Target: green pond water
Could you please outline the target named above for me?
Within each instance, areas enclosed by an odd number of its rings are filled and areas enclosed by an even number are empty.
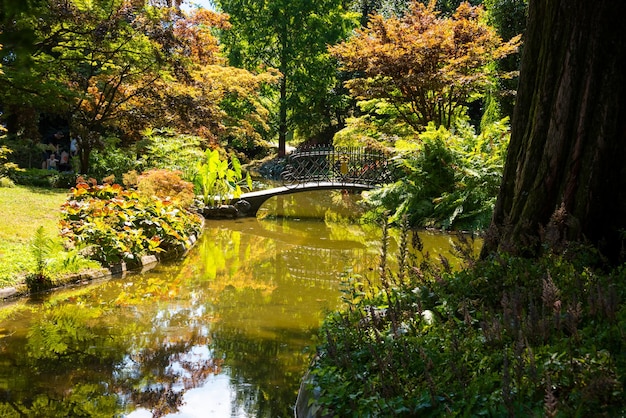
[[[159,265],[148,272],[136,273],[0,305],[0,417],[64,417],[68,416],[129,417],[291,417],[301,379],[315,351],[316,333],[326,312],[340,306],[342,282],[350,275],[358,274],[375,279],[379,260],[381,233],[380,227],[355,225],[344,218],[359,211],[353,196],[327,192],[302,194],[268,201],[257,218],[228,221],[208,221],[201,239],[183,261]],[[430,253],[449,253],[451,237],[426,231],[420,235]],[[392,231],[391,253],[397,248],[397,231]]]

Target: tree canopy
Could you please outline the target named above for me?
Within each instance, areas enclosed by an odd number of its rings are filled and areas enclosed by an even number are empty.
[[[233,28],[222,35],[231,65],[254,70],[271,67],[280,70],[281,77],[278,89],[277,118],[279,145],[279,154],[284,154],[287,135],[298,128],[312,135],[339,123],[335,111],[341,104],[341,98],[332,92],[337,85],[335,61],[327,53],[327,46],[345,38],[357,22],[358,15],[347,10],[341,0],[305,1],[279,0],[270,2],[262,1],[245,2],[226,0],[220,0],[216,2],[222,11],[228,14]]]
[[[40,113],[53,114],[66,121],[72,136],[78,137],[81,154],[81,171],[87,172],[91,150],[102,146],[101,137],[106,132],[115,132],[126,142],[139,140],[143,129],[150,127],[174,127],[182,132],[198,134],[215,143],[233,135],[250,136],[254,141],[266,126],[267,113],[258,98],[262,83],[273,83],[273,76],[265,72],[256,74],[228,67],[219,53],[218,41],[212,31],[229,26],[226,17],[208,10],[200,9],[188,15],[179,8],[180,2],[173,4],[145,1],[127,1],[97,2],[77,0],[61,2],[43,0],[7,10],[0,21],[0,38],[5,45],[2,56],[5,72],[0,78],[0,102],[8,119],[9,133],[17,137],[22,136],[36,142],[40,136],[36,129]]]
[[[428,6],[414,1],[405,16],[385,18],[380,15],[371,16],[367,27],[357,31],[356,36],[330,49],[341,62],[346,70],[356,75],[346,83],[352,94],[361,99],[382,99],[394,106],[406,122],[419,131],[424,129],[429,122],[448,127],[466,104],[484,91],[487,84],[493,82],[493,68],[488,65],[515,51],[519,43],[519,36],[503,43],[494,29],[485,24],[483,9],[462,2],[451,18],[441,17],[435,9],[435,2],[431,1]]]

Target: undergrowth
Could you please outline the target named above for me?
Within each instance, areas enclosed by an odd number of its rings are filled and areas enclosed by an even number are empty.
[[[431,260],[426,253],[419,261],[407,249],[410,239],[404,239],[399,262],[402,267],[396,275],[386,270],[386,248],[381,252],[381,286],[364,285],[368,278],[353,277],[344,294],[345,308],[328,316],[323,326],[324,340],[310,374],[308,389],[317,394],[316,407],[320,413],[341,417],[392,416],[624,416],[626,409],[624,390],[626,366],[626,309],[623,303],[626,286],[624,266],[609,270],[590,266],[601,265],[599,256],[592,249],[572,244],[564,251],[548,251],[539,259],[525,259],[499,253],[486,260],[468,260],[468,267],[454,272],[445,260]],[[419,237],[413,234],[414,247],[420,249]]]

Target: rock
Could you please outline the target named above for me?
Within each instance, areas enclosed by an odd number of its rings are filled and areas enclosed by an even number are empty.
[[[16,294],[17,293],[17,289],[14,287],[9,287],[5,288],[1,288],[0,291],[0,299],[5,299],[10,297]]]
[[[239,213],[238,209],[232,205],[222,205],[218,207],[205,207],[202,212],[202,214],[205,218],[212,219],[230,218],[234,218],[238,217]]]
[[[251,206],[249,202],[245,200],[240,200],[235,203],[235,208],[237,209],[239,217],[240,216],[245,216],[248,212],[250,210]]]

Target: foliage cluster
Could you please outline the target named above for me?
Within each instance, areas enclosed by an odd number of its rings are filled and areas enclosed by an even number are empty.
[[[459,272],[453,272],[445,261],[437,263],[426,255],[420,262],[400,250],[399,274],[385,273],[384,248],[381,263],[382,286],[365,285],[366,277],[353,277],[345,296],[346,309],[328,316],[323,326],[324,340],[310,375],[309,390],[317,394],[316,407],[320,413],[339,416],[622,416],[626,411],[624,392],[626,361],[626,304],[626,271],[623,266],[609,272],[598,268],[600,259],[593,250],[569,243],[559,252],[549,251],[539,260],[515,257],[503,253],[478,262]]]
[[[428,5],[413,0],[410,6],[410,11],[401,18],[393,17],[388,18],[378,15],[371,16],[368,25],[347,41],[330,48],[331,53],[340,60],[345,70],[353,73],[354,77],[345,83],[352,95],[358,99],[381,99],[396,108],[404,121],[419,131],[432,122],[449,128],[457,117],[462,115],[465,106],[484,92],[497,76],[491,63],[514,52],[519,44],[519,36],[504,43],[494,29],[485,23],[484,10],[462,2],[451,17],[441,17],[435,9],[436,1],[430,1]]]
[[[13,182],[10,177],[12,173],[19,170],[19,167],[14,163],[9,160],[9,156],[13,151],[9,148],[4,145],[0,144],[0,187],[9,187],[13,186]],[[4,136],[5,128],[0,125],[0,140],[4,139],[5,135]],[[0,74],[2,74],[1,65],[0,67]],[[1,44],[0,47],[1,50]]]
[[[10,177],[15,183],[20,185],[47,188],[59,188],[68,189],[75,185],[77,176],[75,173],[69,172],[61,172],[54,170],[47,170],[39,168],[32,168],[30,169],[25,169],[12,173]]]
[[[182,172],[182,178],[193,183],[197,175],[197,161],[201,160],[204,156],[203,150],[209,146],[208,142],[201,136],[181,134],[172,129],[146,129],[142,134],[142,138],[137,144],[137,153],[140,157],[138,164],[138,170],[144,170],[148,168],[163,169]]]
[[[221,157],[220,152],[217,150],[206,150],[204,161],[199,161],[198,166],[196,184],[201,193],[202,200],[205,206],[212,207],[220,204],[232,197],[236,198],[242,194],[241,184],[244,179],[241,165],[238,159],[235,155],[231,155],[230,159]],[[252,187],[252,180],[249,173],[246,173],[245,180],[245,184],[250,190]]]
[[[0,188],[3,184],[10,187],[13,184],[11,179],[11,175],[16,172],[20,170],[18,166],[10,161],[9,160],[9,156],[13,151],[5,146],[0,146]]]
[[[278,132],[279,152],[284,151],[288,133],[298,132],[307,138],[323,135],[327,131],[334,132],[341,123],[342,113],[346,112],[347,102],[341,88],[335,61],[328,53],[327,46],[346,38],[357,23],[357,14],[347,9],[345,2],[334,0],[319,0],[315,2],[286,0],[276,0],[271,2],[256,0],[246,2],[227,0],[217,0],[215,5],[229,15],[232,28],[221,33],[221,40],[231,64],[254,71],[270,66],[280,71],[280,79],[267,94],[267,100],[272,102],[274,132]]]
[[[105,264],[123,261],[136,264],[138,256],[163,253],[176,254],[188,247],[190,235],[197,235],[202,224],[198,216],[183,209],[168,198],[144,197],[137,191],[124,189],[118,184],[105,184],[99,185],[94,181],[87,182],[80,179],[61,209],[62,217],[60,223],[63,236],[71,246],[90,247],[90,255],[95,259]]]
[[[228,66],[219,51],[219,43],[215,35],[216,29],[229,29],[227,16],[205,9],[183,10],[174,2],[130,1],[99,2],[71,0],[59,3],[52,1],[28,2],[8,8],[0,13],[0,41],[5,41],[0,53],[3,64],[0,82],[4,87],[0,92],[0,100],[16,149],[35,148],[44,132],[38,132],[37,126],[44,126],[52,121],[69,127],[70,135],[78,141],[79,173],[90,173],[90,154],[96,149],[105,155],[119,147],[128,147],[138,141],[145,128],[173,128],[182,133],[197,135],[214,144],[227,142],[235,136],[240,144],[259,140],[269,131],[267,102],[260,99],[261,89],[275,82],[276,76],[272,71],[260,70],[254,73]],[[109,148],[104,138],[114,133],[122,142]],[[25,156],[28,163],[40,156],[31,153]]]
[[[182,172],[162,169],[153,169],[144,172],[139,175],[137,179],[137,189],[139,193],[148,198],[156,197],[160,199],[172,200],[173,203],[187,209],[194,203],[195,196],[193,183],[181,179]]]
[[[403,216],[408,216],[411,224],[416,226],[449,229],[484,229],[488,226],[500,183],[509,135],[507,119],[488,125],[478,136],[467,124],[458,124],[454,133],[442,127],[436,128],[431,124],[419,137],[419,144],[405,142],[396,144],[397,149],[404,149],[400,162],[405,173],[401,180],[373,191],[366,195],[365,201],[374,207],[367,217],[380,219],[386,211],[391,211],[391,221],[398,223]]]

